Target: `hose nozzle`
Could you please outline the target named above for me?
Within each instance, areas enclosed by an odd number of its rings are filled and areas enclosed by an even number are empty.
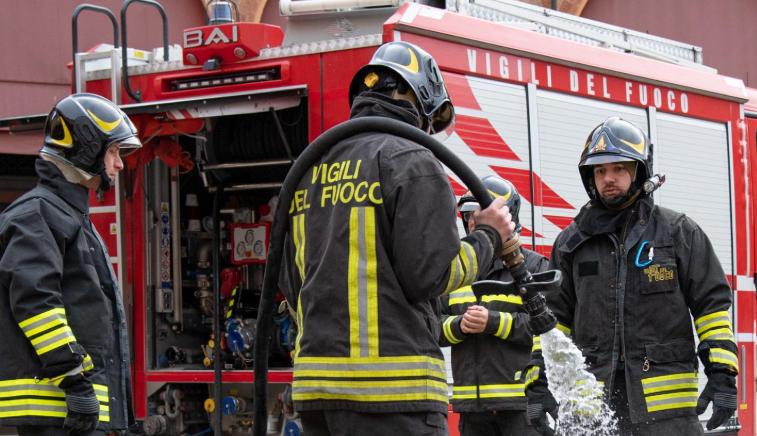
[[[520,246],[519,233],[514,233],[512,237],[503,243],[503,250],[502,259],[512,275],[523,302],[523,306],[529,316],[529,326],[534,336],[544,333],[555,327],[557,323],[556,318],[546,304],[546,299],[541,292],[552,286],[559,285],[561,278],[560,271],[549,271],[535,275],[531,274],[526,267]],[[547,273],[551,274],[545,277]]]

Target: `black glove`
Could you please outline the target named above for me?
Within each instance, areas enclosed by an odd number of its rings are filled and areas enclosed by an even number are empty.
[[[89,433],[95,429],[98,423],[99,417],[99,402],[91,383],[81,374],[80,375],[68,376],[61,381],[59,387],[64,390],[67,408],[67,415],[64,422],[64,427],[67,431],[67,435],[76,435]]]
[[[696,408],[696,412],[698,415],[703,413],[711,401],[713,405],[713,412],[711,417],[706,424],[708,430],[714,429],[725,423],[734,413],[737,407],[737,391],[735,379],[735,375],[724,372],[713,372],[708,375],[708,380],[705,388],[698,400]]]
[[[549,390],[545,379],[543,382],[538,381],[530,385],[526,391],[527,397],[527,417],[530,424],[539,433],[544,436],[555,436],[555,429],[550,426],[547,413],[552,416],[553,420],[557,420],[558,405],[555,399]]]

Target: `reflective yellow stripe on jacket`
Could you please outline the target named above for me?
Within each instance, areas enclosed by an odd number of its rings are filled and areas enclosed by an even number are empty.
[[[701,342],[708,340],[713,341],[727,341],[736,344],[733,333],[733,329],[730,317],[727,311],[718,311],[700,317],[695,320],[695,325],[697,333]],[[712,363],[719,363],[729,366],[734,372],[738,372],[738,358],[734,352],[718,347],[710,347],[709,360]]]
[[[64,307],[51,309],[31,317],[19,323],[19,326],[30,341],[38,355],[42,355],[48,352],[72,342],[77,342],[68,324]]]
[[[54,382],[48,379],[37,380],[33,379],[0,380],[0,418],[7,418],[31,416],[59,418],[66,418],[67,412],[64,391],[57,386]],[[99,417],[100,422],[109,422],[108,387],[104,385],[92,384],[100,404]]]
[[[730,317],[727,311],[718,311],[700,317],[695,320],[695,325],[700,341],[711,340],[724,340],[734,342],[733,330]]]
[[[463,341],[463,338],[459,338],[455,336],[452,330],[452,325],[460,316],[449,316],[443,323],[442,328],[445,339],[451,344],[457,344]]]
[[[694,407],[696,406],[698,397],[698,391],[697,374],[692,372],[690,373],[677,373],[668,375],[642,378],[642,385],[648,412],[654,412],[666,410]]]
[[[298,357],[294,365],[293,400],[298,401],[329,399],[335,399],[364,402],[433,400],[447,403],[447,387],[444,361],[426,356],[376,356],[374,357]]]
[[[497,337],[504,340],[508,338],[512,329],[513,317],[511,313],[505,312],[500,312],[499,323],[497,331],[493,334]]]
[[[449,297],[448,304],[450,307],[454,305],[460,304],[471,303],[476,303],[477,300],[471,286],[465,286],[449,293]]]
[[[292,238],[295,248],[295,264],[300,275],[300,279],[304,282],[305,274],[305,267],[304,258],[306,242],[305,223],[305,214],[303,213],[292,217]]]
[[[462,286],[471,284],[477,275],[478,271],[478,262],[476,253],[472,245],[462,240],[458,255],[451,261],[448,282],[444,292],[447,293],[457,289]]]
[[[459,400],[481,398],[502,398],[525,397],[525,384],[503,384],[472,386],[453,386],[453,400]]]
[[[353,207],[350,212],[349,241],[348,292],[348,303],[350,323],[350,354],[352,358],[359,357],[378,356],[378,304],[375,217],[375,209],[371,207]]]

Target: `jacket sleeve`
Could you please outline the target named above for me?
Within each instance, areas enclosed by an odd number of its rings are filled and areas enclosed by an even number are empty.
[[[472,283],[480,269],[485,268],[492,260],[493,248],[488,236],[482,232],[476,231],[460,240],[457,228],[455,203],[448,179],[441,166],[429,151],[414,146],[385,150],[380,162],[383,202],[392,228],[391,241],[392,268],[408,300],[413,303],[430,299]]]
[[[553,246],[550,259],[546,269],[559,269],[562,274],[562,282],[556,293],[546,293],[547,304],[556,316],[558,323],[556,328],[562,331],[565,335],[570,336],[575,302],[575,296],[572,277],[572,268],[569,261],[563,255],[559,248],[566,233],[563,231],[558,235]],[[533,342],[530,361],[524,370],[525,376],[524,382],[527,396],[538,395],[548,388],[540,336],[533,336]],[[538,264],[544,267],[543,261]]]
[[[562,275],[562,279],[560,287],[555,291],[545,293],[547,304],[554,314],[558,322],[557,328],[570,337],[572,327],[576,298],[572,273],[572,266],[568,257],[560,250],[566,231],[562,231],[558,236],[553,246],[548,266],[548,270],[560,270]]]
[[[66,238],[52,229],[45,220],[40,212],[35,210],[22,213],[10,220],[0,229],[2,256],[0,260],[0,269],[3,273],[3,286],[8,289],[9,302],[15,321],[32,346],[42,364],[41,377],[59,380],[68,375],[74,375],[93,368],[91,359],[76,339],[69,325],[62,297],[63,253]]]
[[[441,331],[439,339],[439,345],[443,347],[446,346],[453,346],[462,342],[468,335],[464,334],[461,329],[460,324],[462,317],[461,315],[453,314],[449,304],[450,294],[445,294],[440,297],[441,315]]]
[[[301,252],[293,243],[290,233],[287,233],[282,250],[282,257],[279,275],[278,286],[288,303],[290,308],[297,312],[298,308],[298,297],[301,286],[301,275],[300,271],[301,264],[292,260],[298,260],[297,254]]]
[[[730,314],[732,302],[732,293],[721,265],[706,234],[690,219],[683,217],[681,225],[676,227],[682,233],[678,239],[683,242],[677,245],[677,262],[679,270],[679,282],[692,314],[699,339],[698,353],[707,373],[721,371],[737,374],[738,370],[737,345],[734,337]]]
[[[529,317],[525,312],[517,311],[511,312],[489,311],[489,317],[485,331],[485,333],[491,334],[501,339],[521,344],[527,346],[532,346],[532,336],[528,324]],[[526,262],[527,268],[532,274],[546,271],[548,267],[548,262],[546,258],[532,251],[524,251],[524,261]]]

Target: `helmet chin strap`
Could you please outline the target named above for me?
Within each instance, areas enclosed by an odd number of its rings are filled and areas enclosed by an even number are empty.
[[[608,199],[599,196],[599,198],[602,203],[607,209],[614,210],[622,210],[628,207],[636,201],[639,196],[641,191],[633,185],[624,195],[615,197]]]
[[[106,172],[104,168],[99,173],[100,178],[100,182],[97,188],[96,193],[98,199],[101,201],[105,193],[109,190],[112,185],[110,178]]]

